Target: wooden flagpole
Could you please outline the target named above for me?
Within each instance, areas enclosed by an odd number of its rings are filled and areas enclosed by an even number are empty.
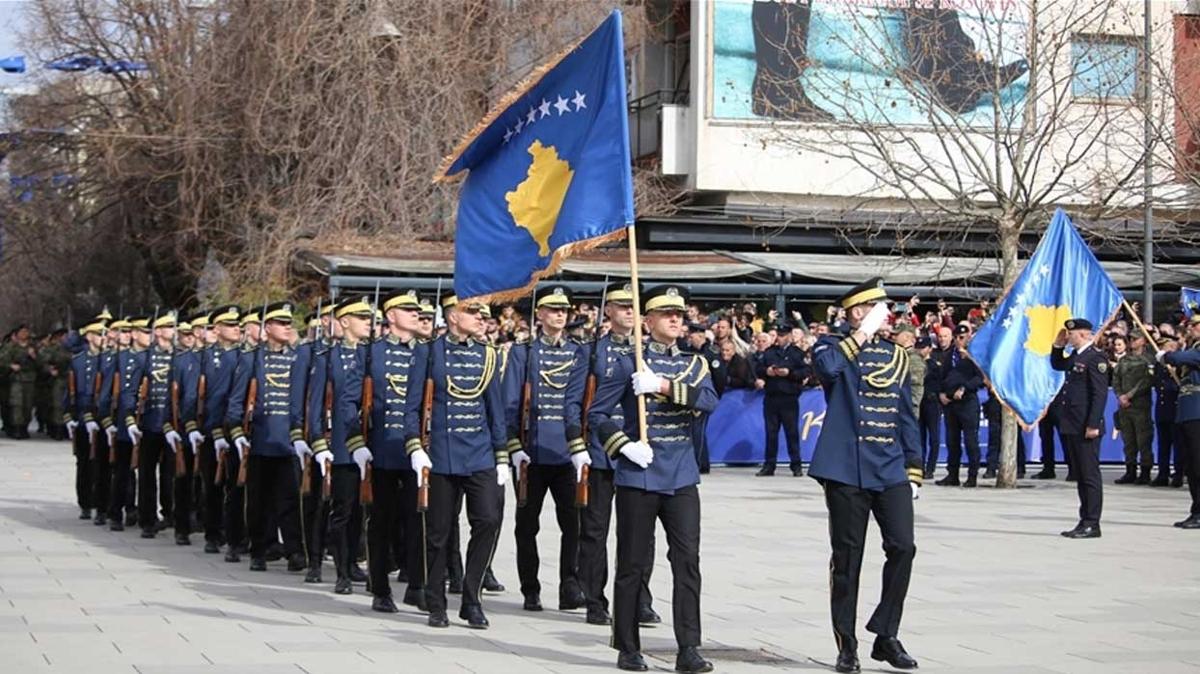
[[[627,238],[629,250],[634,324],[633,329],[633,336],[636,372],[645,371],[642,334],[642,322],[639,281],[638,261],[635,226],[631,223],[627,228]],[[638,417],[639,439],[643,442],[648,442],[646,402],[643,395],[636,396]]]

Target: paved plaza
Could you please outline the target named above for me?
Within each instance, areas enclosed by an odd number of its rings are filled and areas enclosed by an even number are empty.
[[[616,653],[607,647],[608,629],[584,624],[583,612],[556,612],[557,543],[551,511],[542,514],[543,597],[549,610],[539,614],[522,612],[515,571],[511,498],[494,569],[509,591],[484,598],[492,629],[472,632],[457,618],[458,598],[450,596],[451,629],[435,630],[410,606],[393,615],[373,613],[361,585],[353,596],[335,596],[331,584],[306,585],[279,561],[263,574],[203,553],[199,535],[191,547],[177,547],[169,533],[144,542],[133,529],[119,534],[78,519],[73,494],[73,461],[66,443],[2,441],[0,450],[0,670],[13,674],[48,669],[77,672],[330,672],[614,672]],[[901,638],[926,672],[1200,672],[1200,534],[1170,527],[1187,513],[1187,489],[1106,486],[1102,540],[1068,541],[1057,533],[1075,524],[1075,487],[1061,481],[1052,484],[1027,482],[1018,491],[926,487],[917,506],[917,558]],[[829,671],[836,652],[828,622],[826,517],[817,484],[808,478],[756,478],[748,468],[717,468],[702,484],[703,651],[721,672]],[[654,672],[673,668],[669,569],[662,533],[652,586],[664,625],[643,631],[643,645]],[[868,542],[859,624],[864,671],[888,671],[869,659],[870,637],[863,628],[878,592],[882,553],[874,529]]]

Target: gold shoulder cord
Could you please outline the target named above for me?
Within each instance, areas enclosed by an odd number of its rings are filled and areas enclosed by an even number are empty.
[[[893,347],[892,359],[888,364],[864,378],[871,388],[881,389],[889,388],[907,375],[908,365],[908,355],[906,351],[897,347]]]
[[[478,397],[487,387],[494,373],[497,359],[494,347],[485,344],[485,358],[483,366],[483,371],[477,386],[471,389],[463,389],[454,384],[449,374],[446,375],[447,389],[448,394],[459,399],[473,399]]]
[[[539,370],[539,375],[546,385],[554,389],[565,389],[568,383],[556,384],[551,380],[551,376],[560,374],[568,370],[574,365],[574,360],[567,362],[560,366],[545,371]]]

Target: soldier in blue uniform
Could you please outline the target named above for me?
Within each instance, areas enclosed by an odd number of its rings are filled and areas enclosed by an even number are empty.
[[[239,485],[236,477],[239,473],[242,457],[240,449],[232,445],[231,428],[226,428],[226,421],[235,415],[239,419],[244,417],[244,409],[235,410],[230,408],[229,399],[237,382],[241,382],[244,403],[245,388],[255,367],[255,357],[262,334],[262,312],[260,308],[242,311],[238,320],[241,342],[236,350],[233,377],[226,400],[226,406],[221,411],[221,433],[214,435],[214,449],[218,456],[224,455],[222,526],[227,545],[225,563],[240,563],[242,554],[246,553],[249,547],[246,530],[245,485]]]
[[[486,569],[489,565],[497,543],[503,508],[503,490],[510,477],[499,355],[496,349],[473,338],[480,330],[482,304],[458,302],[454,295],[442,299],[449,331],[415,353],[411,374],[411,386],[432,386],[432,417],[426,420],[422,395],[408,395],[405,414],[406,447],[413,470],[419,473],[424,466],[431,469],[429,504],[426,520],[428,574],[426,588],[430,627],[447,627],[445,580],[450,532],[459,517],[459,499],[464,496],[471,530],[466,556],[460,617],[472,628],[485,629],[489,624],[479,601]],[[422,446],[422,430],[429,423],[428,448]]]
[[[101,321],[95,321],[79,328],[78,332],[86,341],[88,348],[72,355],[68,377],[68,385],[62,405],[64,411],[63,422],[69,437],[72,441],[76,463],[75,485],[77,502],[80,508],[80,519],[91,519],[92,507],[96,508],[96,522],[99,526],[105,523],[107,503],[98,502],[98,481],[95,474],[99,461],[91,455],[94,449],[99,454],[98,445],[101,433],[96,413],[97,387],[99,380],[101,349],[105,324]]]
[[[695,414],[713,412],[718,401],[704,357],[680,351],[677,342],[682,332],[687,292],[677,285],[663,285],[648,290],[642,301],[650,341],[645,346],[643,370],[635,370],[635,358],[626,356],[614,365],[613,373],[600,384],[588,416],[590,425],[597,430],[601,446],[616,465],[617,559],[613,611],[613,645],[619,652],[617,666],[628,671],[646,671],[637,621],[647,567],[652,566],[656,520],[661,520],[667,536],[673,583],[675,637],[678,645],[676,671],[707,672],[713,668],[697,651],[701,639],[699,543],[700,533],[699,473],[691,424]],[[646,425],[644,436],[639,428],[638,395],[645,401]],[[621,406],[622,421],[614,420],[612,411]]]
[[[1100,439],[1104,431],[1104,415],[1109,385],[1109,364],[1105,353],[1093,345],[1092,323],[1082,318],[1074,318],[1065,322],[1065,328],[1057,337],[1051,352],[1051,364],[1054,369],[1066,372],[1058,410],[1058,421],[1062,439],[1071,458],[1071,467],[1077,479],[1077,491],[1080,499],[1079,522],[1074,529],[1062,532],[1063,537],[1075,539],[1101,537],[1100,523],[1102,505],[1102,483],[1099,459]],[[1069,343],[1073,352],[1068,355],[1063,352]]]
[[[182,443],[182,437],[174,425],[171,413],[171,374],[175,356],[174,345],[176,318],[172,312],[157,317],[151,326],[153,343],[144,355],[139,380],[122,393],[133,396],[133,409],[141,408],[141,417],[131,414],[125,418],[126,431],[134,443],[139,445],[138,478],[138,517],[142,538],[154,538],[158,531],[169,526],[173,515],[172,485],[174,472],[174,450]],[[145,400],[140,399],[143,380],[145,384]],[[158,518],[159,506],[163,517],[161,524]]]
[[[197,391],[196,407],[197,427],[188,431],[193,443],[197,434],[201,437],[199,445],[203,510],[202,519],[205,535],[205,553],[218,554],[223,540],[223,507],[224,487],[217,482],[217,470],[221,454],[229,449],[224,427],[225,416],[239,358],[239,343],[241,339],[240,319],[243,311],[236,305],[226,305],[214,309],[208,316],[208,325],[214,335],[215,341],[200,352],[201,363],[200,373],[204,394],[202,398]],[[226,470],[220,481],[236,481]]]
[[[582,434],[581,410],[587,374],[586,355],[581,347],[566,338],[565,327],[573,298],[564,286],[551,286],[539,294],[536,300],[536,316],[541,333],[528,343],[511,347],[504,374],[504,395],[509,455],[512,466],[519,476],[522,466],[528,466],[527,503],[518,504],[515,529],[517,564],[526,611],[542,611],[537,540],[542,506],[548,491],[553,498],[560,532],[559,581],[559,610],[582,608],[586,602],[577,577],[579,518],[575,506],[575,487],[581,476],[582,467],[591,463]]]
[[[115,428],[104,428],[103,417],[110,416],[113,403],[112,388],[112,377],[117,365],[119,350],[128,346],[130,338],[129,323],[124,317],[109,324],[97,360],[97,379],[95,393],[95,419],[102,429],[98,434],[96,455],[93,462],[94,500],[97,510],[94,524],[100,526],[108,522],[113,506],[112,482],[113,478],[115,447]],[[133,503],[131,499],[125,504],[118,504],[116,520],[120,522],[122,505],[128,505],[131,512]],[[126,478],[132,480],[131,471],[127,471]]]
[[[587,604],[587,623],[608,626],[612,621],[608,608],[609,602],[604,593],[608,578],[608,561],[607,548],[615,489],[614,485],[615,469],[613,461],[604,450],[596,427],[590,424],[587,429],[588,450],[590,458],[588,506],[580,513],[579,579]],[[628,282],[619,282],[608,285],[605,292],[604,313],[610,323],[610,332],[592,343],[586,355],[595,389],[614,375],[618,363],[633,353],[634,314],[632,284]],[[652,608],[652,598],[648,585],[652,566],[647,566],[639,598],[637,620],[640,625],[660,624],[661,618]],[[613,408],[608,417],[619,426],[624,426],[623,408],[618,405]],[[591,410],[583,410],[584,416]]]
[[[1179,447],[1179,463],[1183,464],[1186,470],[1191,499],[1190,515],[1173,526],[1189,530],[1200,529],[1200,314],[1193,314],[1189,319],[1186,336],[1191,346],[1171,351],[1161,351],[1156,355],[1160,361],[1176,368],[1180,379],[1176,414],[1177,432],[1175,440]]]
[[[859,582],[868,517],[873,514],[881,532],[885,554],[880,602],[866,628],[876,635],[871,657],[900,669],[915,669],[918,663],[906,652],[897,637],[915,553],[913,507],[924,475],[918,425],[913,409],[907,351],[875,334],[889,315],[882,280],[875,278],[856,286],[838,301],[846,313],[849,334],[823,336],[813,348],[813,367],[823,386],[827,404],[825,420],[814,453],[809,473],[823,485],[828,513],[832,555],[830,565],[831,614],[838,653],[836,668],[839,672],[859,672],[855,629]]]
[[[172,369],[171,395],[172,423],[184,438],[176,447],[176,452],[182,453],[182,459],[175,462],[174,486],[175,544],[180,545],[190,545],[190,535],[192,528],[196,478],[195,469],[195,457],[203,440],[198,424],[197,409],[202,361],[201,353],[196,349],[195,329],[190,319],[179,324],[180,335],[178,349]]]
[[[962,483],[963,487],[972,488],[977,486],[977,474],[980,464],[979,430],[980,410],[978,391],[983,385],[983,376],[977,365],[967,357],[966,348],[972,335],[970,325],[960,324],[954,328],[955,343],[946,356],[945,371],[938,395],[943,406],[947,433],[946,442],[948,454],[947,475],[935,483],[940,486],[958,486],[963,444],[965,444],[968,461],[968,472],[966,481]]]
[[[250,541],[251,571],[265,571],[267,548],[281,531],[288,571],[301,571],[306,567],[299,516],[299,472],[295,457],[294,441],[302,438],[304,409],[302,399],[308,364],[292,344],[294,337],[292,326],[293,305],[287,301],[265,306],[260,321],[260,346],[244,353],[235,374],[225,413],[225,421],[233,448],[229,455],[247,463],[245,490],[245,524]],[[251,380],[255,383],[255,395],[251,409],[246,409]]]
[[[151,340],[148,317],[129,317],[126,322],[129,327],[129,341],[127,347],[119,350],[111,371],[102,382],[99,406],[102,415],[101,422],[111,445],[115,448],[111,479],[109,516],[111,530],[118,531],[138,523],[136,503],[137,478],[132,461],[133,438],[125,421],[136,414],[137,391],[145,364],[146,350]],[[121,520],[122,505],[126,512],[125,522]]]
[[[421,386],[410,386],[413,356],[419,345],[416,335],[419,325],[420,301],[416,290],[407,289],[390,294],[381,301],[387,325],[385,335],[371,345],[370,374],[374,383],[368,444],[373,454],[372,485],[375,501],[370,507],[367,527],[368,571],[373,598],[372,609],[381,612],[397,612],[388,577],[393,551],[399,551],[395,561],[404,569],[408,584],[403,599],[405,604],[424,608],[423,528],[421,516],[417,511],[418,477],[405,450],[406,428],[405,408],[409,395],[422,396]]]

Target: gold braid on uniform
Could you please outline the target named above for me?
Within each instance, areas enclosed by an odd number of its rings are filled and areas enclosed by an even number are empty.
[[[864,377],[868,385],[877,389],[886,389],[907,377],[909,362],[907,351],[898,347],[894,347],[891,361],[886,365]]]
[[[543,371],[539,369],[539,374],[544,383],[548,386],[554,389],[565,389],[568,383],[556,384],[551,380],[551,376],[561,374],[567,371],[574,366],[575,361],[571,360],[566,362],[560,366]]]
[[[448,395],[460,399],[473,399],[482,394],[490,382],[495,370],[497,357],[495,348],[489,345],[485,345],[486,349],[483,370],[477,385],[471,389],[464,389],[455,385],[450,375],[446,374],[447,388]]]

